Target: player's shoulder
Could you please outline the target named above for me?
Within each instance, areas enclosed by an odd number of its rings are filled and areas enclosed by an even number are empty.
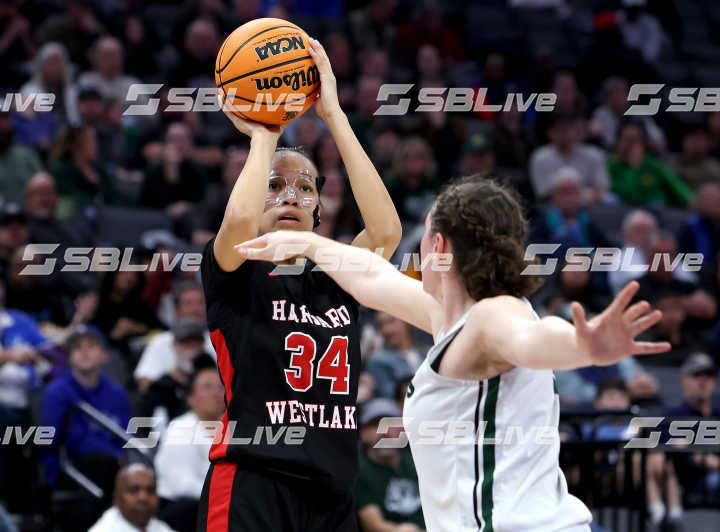
[[[526,299],[509,295],[500,295],[492,297],[484,298],[473,305],[468,316],[468,323],[481,324],[496,323],[499,318],[514,316],[519,318],[534,319],[537,317],[531,305]]]

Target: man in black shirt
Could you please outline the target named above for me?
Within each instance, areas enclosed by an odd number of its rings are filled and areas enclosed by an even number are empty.
[[[211,465],[203,488],[198,519],[198,532],[332,531],[349,532],[358,530],[351,491],[356,476],[358,443],[356,409],[357,385],[361,366],[357,303],[326,274],[309,261],[291,275],[277,274],[274,263],[246,261],[233,246],[268,232],[284,229],[310,231],[320,223],[319,189],[323,183],[313,162],[304,153],[293,149],[275,150],[281,130],[241,119],[225,111],[236,127],[251,138],[249,155],[231,193],[219,232],[205,247],[201,271],[206,298],[208,322],[228,405],[210,453]],[[308,48],[320,72],[321,86],[317,112],[325,121],[341,153],[366,228],[352,241],[355,245],[376,250],[388,259],[401,239],[400,221],[381,179],[351,129],[338,103],[335,82],[325,51],[315,40]]]

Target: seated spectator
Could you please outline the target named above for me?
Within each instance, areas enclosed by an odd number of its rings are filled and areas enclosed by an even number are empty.
[[[41,415],[43,425],[55,427],[57,436],[52,446],[45,449],[44,461],[46,481],[51,487],[66,486],[73,481],[60,475],[60,449],[64,448],[71,463],[101,488],[106,493],[110,493],[119,461],[123,455],[123,442],[107,429],[100,426],[83,413],[73,411],[79,403],[88,403],[115,423],[123,432],[127,429],[131,414],[130,402],[126,391],[103,374],[103,366],[110,360],[103,339],[95,329],[88,327],[80,327],[67,339],[66,346],[71,368],[47,386],[43,399]]]
[[[156,491],[156,482],[155,475],[149,467],[139,463],[135,463],[124,467],[117,473],[113,498],[113,506],[105,512],[99,520],[90,528],[88,532],[175,532],[169,526],[155,517],[158,509],[159,501]]]
[[[624,78],[612,76],[605,80],[602,87],[603,103],[593,112],[588,129],[591,138],[598,138],[605,149],[612,150],[616,145],[619,126],[624,117],[626,111],[631,103],[628,98],[628,83]],[[648,116],[638,117],[642,122],[648,137],[648,147],[655,152],[663,153],[666,148],[666,141],[664,133],[652,117]]]
[[[213,74],[217,55],[222,41],[215,23],[210,19],[198,18],[189,24],[185,30],[183,46],[180,59],[170,73],[168,80],[169,85],[175,87],[205,87],[214,86]]]
[[[177,355],[174,348],[174,339],[172,331],[166,331],[155,335],[149,341],[142,354],[134,373],[140,391],[145,392],[153,382],[172,370],[177,365]],[[206,322],[206,311],[204,295],[201,285],[194,281],[186,281],[177,285],[172,293],[175,305],[175,315],[176,321],[186,318],[194,318],[202,323]],[[209,333],[205,327],[203,338],[203,350],[215,358],[215,351],[210,339]]]
[[[208,187],[202,202],[198,207],[194,216],[195,220],[192,240],[197,245],[204,245],[215,236],[220,227],[232,189],[245,164],[249,151],[246,147],[238,149],[230,149],[226,155],[224,167],[222,173],[222,183],[218,185],[212,185]]]
[[[699,188],[708,183],[720,184],[720,161],[709,154],[710,150],[708,132],[700,125],[692,127],[682,138],[682,152],[672,160],[671,169],[687,184],[696,192]]]
[[[52,111],[63,125],[76,124],[78,120],[77,105],[77,90],[72,81],[72,67],[65,46],[57,42],[46,42],[40,49],[34,61],[34,71],[31,79],[21,87],[20,92],[25,97],[42,93],[51,93],[55,95]]]
[[[95,128],[88,126],[72,126],[65,129],[61,134],[50,157],[50,171],[57,181],[58,189],[62,202],[60,214],[60,218],[66,218],[83,211],[86,207],[114,203],[116,194],[115,184],[113,179],[98,158],[97,138]]]
[[[145,178],[140,197],[140,204],[147,207],[165,209],[169,215],[176,219],[189,212],[192,204],[198,202],[203,198],[205,186],[205,170],[190,159],[193,143],[191,131],[187,125],[181,122],[176,122],[170,125],[166,133],[161,164],[151,164],[145,171]]]
[[[669,521],[679,522],[682,518],[683,506],[682,500],[708,503],[702,500],[704,493],[714,493],[716,497],[720,494],[717,474],[720,464],[718,454],[706,452],[679,452],[670,454],[651,453],[648,464],[649,474],[648,493],[653,495],[649,505],[651,522],[660,523],[666,516]],[[710,356],[699,351],[690,355],[680,368],[683,402],[666,410],[665,415],[671,417],[700,419],[709,417],[720,418],[720,406],[713,396],[717,386],[717,367]],[[667,511],[662,496],[664,487],[666,491]]]
[[[124,349],[128,348],[127,343],[131,338],[146,334],[153,329],[163,329],[164,327],[157,317],[154,309],[141,298],[143,277],[141,272],[120,270],[107,273],[103,282],[97,311],[91,322],[102,330],[110,339],[114,343]]]
[[[68,50],[72,61],[83,66],[87,64],[86,51],[91,48],[92,44],[105,30],[94,11],[95,5],[91,2],[80,0],[72,0],[67,3],[67,10],[47,17],[37,31],[37,38],[40,43],[55,41],[61,42]]]
[[[615,152],[608,157],[607,164],[612,183],[612,192],[627,204],[641,206],[685,206],[692,197],[692,189],[683,182],[661,161],[647,153],[647,135],[641,121],[629,120],[620,125]]]
[[[530,178],[536,197],[540,200],[546,200],[552,191],[552,179],[558,170],[564,167],[571,167],[577,171],[581,179],[582,193],[583,200],[587,203],[593,203],[599,201],[605,195],[610,185],[606,166],[604,153],[597,147],[582,143],[581,138],[582,123],[580,118],[574,116],[558,115],[548,130],[548,136],[550,143],[535,149],[531,155],[529,164]]]
[[[658,225],[655,216],[646,210],[636,209],[629,213],[622,222],[622,247],[620,259],[620,264],[627,264],[634,267],[628,268],[621,268],[608,272],[608,281],[613,294],[616,295],[629,282],[640,277],[645,273],[638,267],[649,264],[650,246],[658,231]]]
[[[704,258],[701,271],[705,271],[712,267],[714,258],[720,249],[720,181],[716,183],[709,183],[701,186],[697,191],[692,203],[694,213],[690,216],[678,235],[679,250],[684,253],[701,253]]]
[[[421,137],[411,137],[401,143],[398,147],[393,160],[393,174],[387,181],[387,188],[401,220],[415,223],[420,222],[434,200],[438,182],[435,181],[436,167],[431,148]]]
[[[0,176],[0,198],[8,202],[21,202],[24,187],[31,176],[42,169],[42,164],[36,152],[28,147],[14,142],[14,127],[9,113],[0,110]]]
[[[202,432],[200,428],[203,422],[218,422],[222,416],[225,409],[223,384],[215,367],[206,367],[195,371],[190,380],[190,390],[187,400],[190,411],[173,419],[169,425],[155,457],[155,468],[157,476],[157,494],[165,502],[159,514],[160,518],[180,532],[195,532],[198,503],[210,463],[208,457],[215,432],[213,425],[208,425],[202,442],[196,440]]]
[[[153,382],[141,396],[138,403],[137,412],[140,417],[153,417],[156,421],[159,433],[163,431],[169,420],[184,414],[188,408],[186,398],[190,389],[190,378],[195,370],[202,367],[208,367],[215,368],[215,362],[209,354],[203,352],[203,346],[206,328],[204,323],[194,318],[181,318],[173,328],[173,351],[176,357],[174,366],[166,373]]]
[[[109,35],[104,35],[98,39],[90,50],[89,55],[93,69],[79,76],[77,84],[81,87],[92,86],[98,88],[104,100],[126,100],[130,86],[136,83],[141,83],[138,79],[124,74],[124,52],[123,43],[118,39]]]
[[[596,410],[603,412],[610,412],[614,411],[623,412],[628,411],[631,405],[631,396],[623,379],[614,378],[601,381],[597,388],[596,394],[593,405]],[[605,420],[601,423],[583,424],[582,429],[583,439],[596,441],[619,440],[627,440],[635,435],[629,431],[628,422],[614,423]]]
[[[518,109],[513,107],[510,111],[499,113],[498,120],[494,126],[492,138],[498,166],[513,169],[525,169],[529,162],[532,151],[536,144],[535,137],[531,127],[523,122],[523,115]]]
[[[378,328],[383,340],[383,344],[366,363],[366,370],[374,377],[376,396],[390,399],[395,398],[398,384],[398,378],[409,373],[413,374],[424,360],[427,349],[423,346],[416,345],[414,341],[411,326],[404,322],[384,312],[376,312],[376,319]]]
[[[391,530],[406,532],[419,532],[425,528],[421,505],[417,475],[409,448],[375,448],[376,443],[385,438],[399,438],[402,431],[401,427],[393,426],[383,433],[378,432],[380,419],[388,417],[402,418],[402,412],[396,403],[389,399],[373,399],[362,405],[359,420],[360,438],[363,446],[358,467],[358,475],[354,490],[359,521],[363,530]]]
[[[529,242],[561,244],[560,248],[554,253],[559,256],[564,256],[568,247],[600,247],[608,245],[608,241],[600,229],[590,218],[584,206],[582,198],[582,190],[580,177],[576,170],[570,167],[563,167],[552,177],[553,181],[552,190],[549,204],[534,225],[533,229],[528,238]]]
[[[460,163],[460,173],[464,176],[476,174],[488,175],[493,173],[496,167],[496,161],[492,141],[489,135],[482,133],[475,133],[468,138],[464,145]]]
[[[37,50],[32,34],[33,27],[29,20],[25,17],[21,9],[21,2],[6,2],[0,10],[0,31],[3,35],[3,40],[0,49],[0,62],[3,66],[4,79],[0,85],[4,88],[13,88],[18,86],[27,78],[26,67],[27,59],[35,56]]]
[[[13,254],[16,249],[29,243],[30,236],[26,222],[26,217],[24,211],[18,204],[12,203],[4,203],[0,202],[0,277],[6,273]]]
[[[699,287],[696,272],[687,272],[684,268],[672,266],[677,256],[677,242],[672,234],[661,232],[652,240],[649,250],[650,267],[638,280],[640,287],[635,297],[638,301],[643,299],[652,303],[662,296],[673,295],[681,298],[683,308],[687,316],[690,326],[698,331],[712,326],[717,315],[717,301],[704,289]]]

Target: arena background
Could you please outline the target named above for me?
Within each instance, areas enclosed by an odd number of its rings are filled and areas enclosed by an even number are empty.
[[[195,322],[204,312],[192,258],[218,229],[230,189],[247,156],[248,142],[220,112],[166,111],[171,88],[214,89],[214,59],[225,36],[240,24],[263,15],[291,20],[325,45],[337,80],[341,106],[386,184],[404,224],[404,237],[396,256],[418,252],[423,214],[441,186],[452,177],[477,173],[498,178],[516,188],[525,200],[531,224],[529,243],[557,244],[539,260],[560,259],[532,300],[539,313],[569,317],[569,302],[579,300],[590,314],[602,308],[627,279],[640,278],[641,295],[666,312],[651,338],[672,340],[672,352],[605,369],[592,368],[559,375],[564,443],[561,460],[571,490],[594,510],[597,530],[719,530],[720,458],[715,424],[715,445],[665,446],[652,451],[623,449],[631,416],[681,416],[708,421],[720,413],[715,365],[720,351],[718,243],[720,236],[720,3],[713,0],[508,0],[423,2],[396,0],[263,1],[3,0],[0,4],[1,109],[0,116],[0,294],[0,343],[0,530],[84,530],[109,505],[117,459],[152,462],[156,450],[123,450],[112,420],[85,406],[117,414],[118,423],[130,416],[157,415],[165,422],[188,409],[187,368],[164,368],[156,360],[174,359],[172,337],[198,344]],[[379,397],[395,402],[432,340],[394,319],[365,311],[361,403]],[[363,227],[337,150],[322,121],[311,110],[288,126],[280,143],[305,148],[326,177],[320,233],[346,241]],[[62,390],[45,393],[68,366],[65,339],[80,326],[86,334],[101,334],[110,354],[104,369],[115,399],[88,392],[84,404],[62,405]],[[702,253],[702,267],[642,273],[622,265],[585,271],[561,271],[569,247],[592,259],[596,247],[634,248],[645,258],[661,252],[681,265],[688,254]],[[522,94],[528,109],[419,111],[422,88],[462,88],[474,103],[505,104],[509,95]],[[380,506],[386,519],[410,523],[419,505],[416,492],[373,493],[370,482],[357,486],[357,500]],[[166,480],[158,515],[179,530],[193,530],[193,494],[173,491]],[[382,84],[410,84],[408,113],[380,116],[378,97]],[[159,492],[165,476],[192,480],[197,457],[155,462]],[[178,264],[129,273],[112,260],[127,252],[126,265],[152,264],[154,253],[178,258]],[[90,419],[91,434],[64,433],[68,412]],[[98,247],[110,248],[105,268],[87,268]],[[156,101],[156,112],[125,114],[130,104]],[[52,445],[44,445],[38,426],[58,429]],[[537,109],[540,94],[555,94],[551,112]],[[139,364],[151,339],[165,331],[165,340]],[[138,99],[127,95],[132,85],[156,83]],[[77,271],[64,271],[67,248],[73,249]],[[27,259],[27,244],[53,244]],[[27,275],[26,265],[48,268],[45,275]],[[46,94],[56,95],[49,112],[41,107]],[[374,403],[380,416],[393,410],[387,403]],[[631,104],[650,105],[626,114]],[[411,259],[406,273],[418,275]]]

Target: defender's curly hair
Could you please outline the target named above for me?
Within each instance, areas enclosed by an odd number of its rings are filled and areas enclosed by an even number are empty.
[[[524,248],[528,226],[519,197],[514,191],[493,179],[478,175],[472,175],[451,182],[443,188],[437,199],[432,213],[431,226],[432,234],[441,233],[451,242],[454,253],[453,262],[471,297],[476,300],[499,295],[528,296],[542,283],[537,277],[520,274],[528,264],[524,258]]]

